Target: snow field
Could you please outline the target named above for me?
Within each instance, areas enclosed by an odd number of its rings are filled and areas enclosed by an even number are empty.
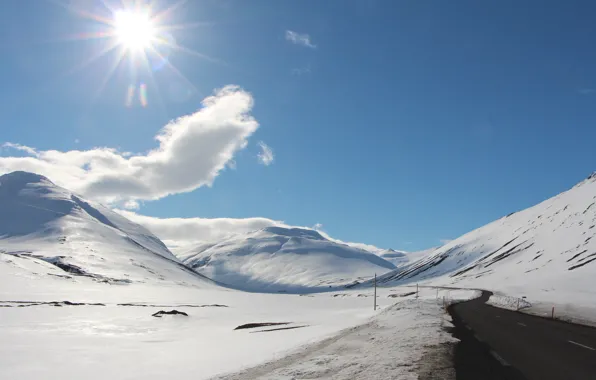
[[[0,378],[38,379],[45,378],[80,379],[82,375],[89,380],[110,378],[127,379],[161,379],[165,376],[204,379],[254,366],[269,360],[281,359],[302,346],[314,344],[360,324],[376,326],[378,317],[391,329],[406,329],[414,340],[416,333],[407,329],[420,329],[429,341],[444,317],[444,312],[437,301],[435,290],[421,290],[419,300],[411,296],[395,298],[388,295],[409,293],[409,288],[379,289],[378,296],[379,310],[373,311],[372,290],[310,295],[278,295],[184,288],[173,298],[160,286],[127,286],[128,292],[107,291],[103,300],[98,292],[85,302],[104,302],[106,306],[66,306],[58,307],[46,305],[21,307],[9,302],[1,303],[12,307],[0,307]],[[292,322],[291,326],[308,326],[303,328],[266,332],[255,332],[266,328],[233,331],[238,325],[254,322]],[[188,312],[189,317],[178,316],[150,317],[155,311],[172,309]],[[117,306],[114,301],[121,303],[129,302],[165,305],[160,307]],[[208,305],[219,304],[229,307],[179,307],[180,304]],[[404,362],[414,360],[404,343],[402,347]],[[384,335],[385,328],[369,332]],[[72,301],[82,302],[83,292]],[[58,294],[46,295],[59,301]],[[389,345],[388,337],[378,341]],[[475,292],[461,293],[471,298]],[[435,339],[446,339],[447,335]],[[134,297],[127,300],[123,296]]]

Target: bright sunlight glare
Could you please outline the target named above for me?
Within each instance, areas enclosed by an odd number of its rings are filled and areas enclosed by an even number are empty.
[[[114,14],[114,30],[116,38],[121,45],[128,50],[137,51],[143,51],[146,49],[151,48],[156,38],[156,29],[147,13],[141,12],[123,11],[119,11]]]

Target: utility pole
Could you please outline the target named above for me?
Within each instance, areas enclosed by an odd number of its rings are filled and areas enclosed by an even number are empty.
[[[374,281],[374,309],[376,312],[377,302],[377,279],[376,274],[375,272]]]
[[[419,296],[418,291],[418,282],[416,285],[416,298],[420,297]]]

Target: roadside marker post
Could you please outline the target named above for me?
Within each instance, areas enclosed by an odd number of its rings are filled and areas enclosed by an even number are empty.
[[[374,309],[376,312],[377,302],[377,277],[375,272],[374,281]]]

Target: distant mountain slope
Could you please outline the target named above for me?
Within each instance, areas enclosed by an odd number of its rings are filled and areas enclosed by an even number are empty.
[[[235,236],[213,244],[202,244],[179,256],[185,264],[202,274],[219,282],[241,289],[253,291],[285,291],[322,290],[331,286],[349,283],[364,277],[387,272],[395,268],[393,264],[382,258],[367,251],[330,241],[314,230],[295,228],[270,227],[247,234]]]
[[[520,295],[532,294],[543,299],[560,298],[569,302],[593,302],[596,291],[596,219],[596,176],[594,174],[571,189],[528,209],[511,214],[462,236],[435,250],[423,258],[382,276],[379,281],[386,284],[397,284],[430,280],[434,283],[479,287]]]
[[[54,184],[43,176],[25,172],[14,172],[0,176],[0,276],[13,275],[32,277],[47,277],[62,280],[81,280],[123,284],[135,282],[172,282],[194,284],[209,282],[183,266],[161,241],[147,230],[103,206],[86,200]]]

